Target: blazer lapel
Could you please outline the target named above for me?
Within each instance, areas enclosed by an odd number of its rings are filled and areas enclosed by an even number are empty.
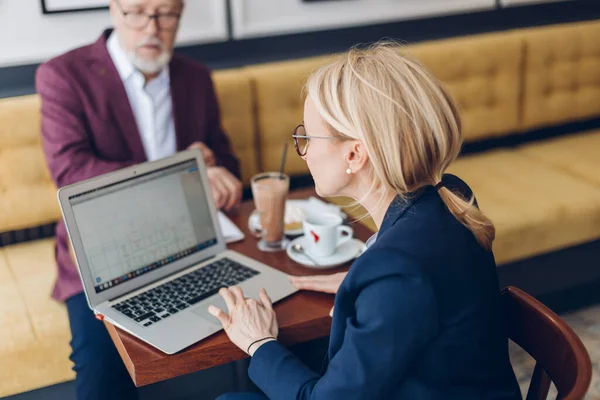
[[[106,42],[112,31],[107,29],[94,45],[94,53],[95,58],[102,66],[99,70],[100,79],[104,79],[106,91],[109,95],[108,103],[120,130],[127,143],[132,155],[133,160],[137,162],[143,162],[147,160],[141,137],[129,100],[125,87],[108,51]]]
[[[181,72],[178,71],[177,60],[173,59],[169,66],[170,82],[171,92],[172,110],[175,128],[177,151],[183,151],[190,145],[189,134],[190,127],[188,121],[191,111],[187,108],[188,102],[188,91],[185,77],[177,75]],[[173,79],[177,77],[180,79]]]
[[[428,189],[426,188],[415,193],[410,194],[405,197],[397,196],[392,202],[388,208],[378,234],[379,238],[388,229],[398,221],[407,211]],[[335,308],[332,326],[330,336],[330,343],[327,354],[327,358],[323,367],[325,369],[328,363],[341,348],[346,328],[346,321],[350,312],[338,303]],[[342,303],[341,297],[348,294],[341,289],[336,296],[336,302]]]

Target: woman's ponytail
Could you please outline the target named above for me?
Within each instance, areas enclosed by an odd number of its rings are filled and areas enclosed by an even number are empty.
[[[474,196],[468,201],[454,192],[443,186],[437,190],[441,198],[449,210],[455,217],[456,219],[471,231],[482,248],[491,251],[493,241],[495,237],[495,229],[493,224],[480,210],[474,203]]]

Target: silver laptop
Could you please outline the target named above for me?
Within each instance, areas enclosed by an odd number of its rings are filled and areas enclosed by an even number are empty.
[[[260,288],[264,287],[274,302],[296,292],[285,274],[236,252],[227,250],[218,222],[217,215],[201,153],[193,149],[159,161],[141,164],[62,188],[58,192],[59,202],[73,248],[89,305],[99,318],[103,318],[167,354],[173,354],[220,330],[222,325],[206,310],[211,303],[227,311],[225,303],[217,293],[220,288],[237,285],[243,289],[245,296],[257,298]]]

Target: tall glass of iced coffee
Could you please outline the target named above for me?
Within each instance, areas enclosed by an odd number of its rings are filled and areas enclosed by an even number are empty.
[[[256,209],[253,213],[258,213],[261,227],[253,232],[261,239],[258,244],[258,248],[263,251],[271,252],[285,250],[288,242],[284,235],[284,221],[285,205],[289,189],[289,176],[276,172],[266,172],[254,176],[251,180],[251,188]]]

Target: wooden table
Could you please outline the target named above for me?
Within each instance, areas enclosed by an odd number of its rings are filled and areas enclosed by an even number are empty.
[[[235,361],[248,356],[231,343],[225,333],[221,331],[174,355],[167,355],[105,321],[106,326],[136,386],[142,386]],[[301,343],[328,335],[331,327],[329,312],[333,305],[333,296],[321,293],[307,292],[302,291],[276,303],[275,308],[280,328],[279,340],[286,345]],[[236,213],[228,215],[231,219],[246,235],[246,240],[227,246],[232,250],[237,251],[284,272],[293,275],[329,274],[347,269],[350,264],[333,269],[322,271],[307,268],[291,260],[284,252],[270,253],[261,252],[257,247],[257,240],[248,231],[247,220],[254,207],[252,200],[242,204]],[[352,225],[356,237],[365,242],[373,232],[361,224],[356,223]],[[290,193],[289,199],[302,199],[316,195],[313,189],[304,189]]]

